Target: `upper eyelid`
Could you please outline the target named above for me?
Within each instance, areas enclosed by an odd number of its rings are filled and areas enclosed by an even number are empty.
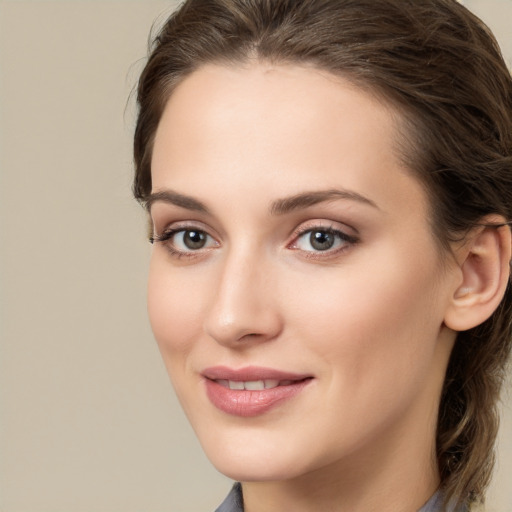
[[[161,236],[172,231],[176,232],[177,231],[192,229],[195,229],[199,231],[202,231],[215,238],[219,238],[218,237],[217,231],[209,226],[207,226],[204,222],[196,220],[185,220],[181,221],[176,221],[165,223],[163,228],[157,229],[157,224],[152,220],[152,229],[154,233]]]
[[[295,228],[294,228],[290,236],[294,236],[296,237],[308,232],[313,231],[316,229],[321,230],[329,230],[342,233],[350,237],[359,237],[360,235],[359,230],[352,226],[346,223],[329,219],[312,219],[301,223]]]

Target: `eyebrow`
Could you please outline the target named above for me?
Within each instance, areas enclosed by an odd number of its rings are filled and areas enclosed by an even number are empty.
[[[379,209],[376,203],[362,195],[353,191],[342,189],[327,189],[329,190],[304,192],[286,198],[278,199],[272,202],[270,208],[270,214],[278,216],[309,207],[324,202],[339,199],[355,201]],[[146,207],[149,211],[155,202],[162,202],[180,207],[189,210],[206,214],[210,213],[207,207],[200,201],[192,197],[167,189],[151,193],[146,203]]]
[[[270,210],[272,215],[282,215],[296,210],[303,209],[324,202],[332,200],[341,199],[355,201],[379,209],[376,203],[362,195],[353,191],[342,189],[327,189],[329,190],[304,192],[287,198],[279,199],[273,202]]]
[[[176,192],[171,190],[163,190],[151,193],[145,204],[148,211],[150,210],[152,205],[156,202],[162,202],[193,211],[208,214],[209,212],[208,208],[203,203],[196,199]]]

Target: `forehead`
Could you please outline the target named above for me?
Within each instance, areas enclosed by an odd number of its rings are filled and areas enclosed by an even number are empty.
[[[166,105],[157,133],[157,140],[161,134],[168,140],[195,136],[205,143],[205,137],[208,133],[218,139],[223,135],[234,141],[236,135],[245,142],[282,141],[287,136],[292,139],[291,135],[313,138],[314,142],[326,140],[345,125],[344,139],[352,133],[354,138],[379,139],[382,145],[393,146],[396,125],[400,115],[390,104],[357,87],[347,80],[311,66],[287,65],[272,65],[262,61],[250,64],[235,66],[205,65],[187,77],[176,87]]]
[[[230,184],[222,193],[229,200],[229,193],[236,189],[239,195],[246,193],[250,196],[262,188],[278,197],[300,192],[304,189],[343,187],[370,195],[378,194],[392,185],[397,195],[412,186],[422,203],[425,199],[417,181],[404,167],[396,151],[397,125],[401,117],[389,104],[339,77],[312,67],[254,63],[240,67],[213,65],[204,66],[190,75],[175,89],[166,106],[155,139],[152,166],[153,190],[167,187],[187,191],[193,190],[203,198],[208,198],[213,183]]]

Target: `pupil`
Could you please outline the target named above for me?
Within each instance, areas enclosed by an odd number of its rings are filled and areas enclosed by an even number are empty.
[[[184,244],[190,249],[199,249],[205,246],[206,240],[206,236],[203,232],[197,231],[186,231],[184,237]]]
[[[330,249],[334,244],[334,238],[332,234],[324,231],[317,231],[311,233],[310,238],[310,242],[312,247],[317,250],[322,251]]]

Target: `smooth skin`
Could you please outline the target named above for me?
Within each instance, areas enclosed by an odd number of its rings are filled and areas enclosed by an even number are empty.
[[[156,134],[152,160],[153,198],[149,206],[156,240],[150,266],[148,301],[151,325],[179,399],[208,457],[221,472],[242,482],[246,512],[322,511],[355,512],[411,512],[420,509],[440,484],[435,457],[435,432],[439,399],[448,360],[457,331],[474,326],[490,315],[503,295],[510,257],[509,229],[478,229],[450,255],[442,252],[431,231],[428,199],[418,180],[404,166],[396,149],[400,116],[391,107],[340,78],[307,66],[289,66],[255,62],[242,66],[206,65],[187,77],[171,94]],[[263,414],[247,418],[223,413],[208,400],[202,370],[221,365],[236,369],[254,365],[311,375],[313,380],[297,395]]]

